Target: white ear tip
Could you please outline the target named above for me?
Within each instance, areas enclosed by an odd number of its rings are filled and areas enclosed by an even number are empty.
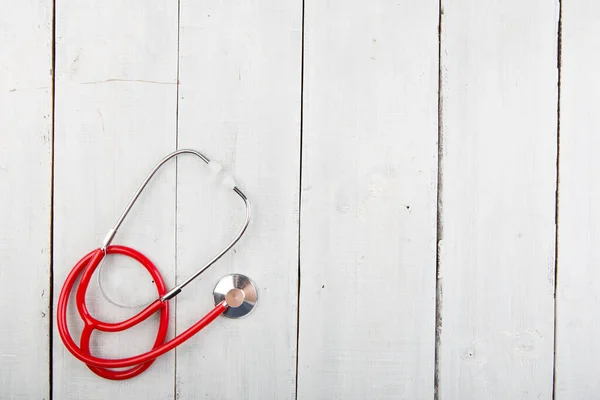
[[[213,172],[217,174],[221,171],[223,167],[222,166],[221,164],[215,161],[210,161],[208,164],[209,169]]]
[[[233,189],[236,187],[236,183],[232,176],[228,175],[223,179],[222,183],[225,187],[229,189]]]

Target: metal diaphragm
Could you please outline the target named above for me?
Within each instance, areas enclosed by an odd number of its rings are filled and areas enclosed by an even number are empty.
[[[215,287],[213,293],[215,304],[218,304],[225,300],[229,307],[222,315],[234,319],[243,317],[249,314],[255,308],[258,297],[256,287],[252,281],[246,276],[239,274],[230,274],[221,278]]]

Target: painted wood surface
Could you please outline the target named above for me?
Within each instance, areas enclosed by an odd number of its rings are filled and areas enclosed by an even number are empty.
[[[210,158],[220,162],[228,173],[232,174],[253,205],[253,219],[247,232],[237,246],[177,298],[177,331],[181,332],[213,306],[212,291],[218,279],[228,273],[238,272],[249,276],[258,286],[259,302],[253,313],[240,321],[222,318],[177,351],[176,388],[179,399],[215,398],[222,399],[294,399],[295,389],[298,253],[298,197],[299,193],[302,14],[301,1],[289,0],[206,2],[182,0],[180,33],[179,148],[198,148]],[[213,256],[238,230],[244,218],[242,201],[233,192],[220,189],[214,177],[207,176],[207,168],[192,158],[181,158],[178,163],[177,202],[177,278],[182,281]]]
[[[600,386],[596,367],[600,356],[600,341],[597,336],[600,329],[597,312],[600,301],[600,288],[598,267],[600,260],[599,241],[600,214],[596,208],[600,200],[600,185],[598,181],[600,166],[597,150],[600,143],[600,124],[597,118],[600,85],[598,49],[600,45],[600,3],[587,0],[566,1],[562,6],[561,88],[560,129],[560,167],[558,253],[558,283],[556,297],[557,314],[556,337],[556,375],[555,388],[557,400],[578,399],[594,399],[598,397]]]
[[[103,2],[56,0],[56,60],[54,214],[54,269],[55,301],[67,274],[78,260],[89,251],[98,247],[142,180],[158,160],[176,148],[177,59],[178,11],[177,1],[107,1]],[[164,167],[146,189],[116,236],[114,243],[127,245],[141,250],[159,267],[169,286],[173,286],[175,275],[175,221],[176,217],[175,162]],[[54,337],[53,393],[55,398],[92,399],[125,398],[174,399],[175,360],[173,352],[158,359],[150,369],[134,380],[114,382],[99,378],[68,353],[55,330]],[[150,276],[132,261],[116,256],[106,262],[103,276],[110,298],[126,305],[156,299]],[[157,327],[156,317],[126,332],[117,334],[93,334],[91,353],[107,357],[134,355],[151,347]],[[124,319],[138,311],[111,306],[100,294],[94,277],[87,297],[90,311],[99,318],[114,322]],[[80,325],[76,324],[76,311],[73,305],[70,313],[74,334],[79,335]]]
[[[434,372],[437,162],[438,1],[407,2],[309,1],[305,5],[303,162],[302,167],[300,332],[299,341],[298,399],[385,398],[429,399],[433,397]]]
[[[211,398],[286,399],[552,399],[594,399],[600,387],[593,368],[598,362],[595,267],[600,256],[596,249],[598,216],[593,209],[600,190],[595,182],[597,135],[599,6],[593,0],[509,2],[450,0],[439,1],[267,0],[256,4],[243,1],[140,0],[118,1],[30,0],[6,4],[0,16],[0,373],[1,399]],[[240,244],[174,301],[171,338],[209,310],[213,285],[228,272],[242,272],[256,281],[261,299],[255,312],[244,320],[220,319],[176,351],[162,357],[138,379],[115,383],[96,377],[66,351],[56,330],[54,307],[64,279],[77,260],[100,243],[147,172],[168,152],[189,146],[224,164],[253,202],[254,218]],[[221,188],[202,162],[187,156],[167,164],[146,189],[114,241],[142,250],[157,264],[170,287],[193,272],[233,235],[244,217],[240,199]],[[155,299],[151,278],[135,263],[112,256],[99,277],[113,301],[130,305]],[[124,334],[93,336],[93,353],[109,357],[136,354],[151,347],[157,323],[155,318]],[[112,322],[138,311],[115,306],[102,297],[95,279],[87,299],[94,314]],[[560,115],[558,119],[558,8],[562,7]],[[75,336],[81,329],[73,306],[68,317]],[[560,171],[557,210],[557,157]],[[53,71],[53,27],[56,48]]]
[[[557,125],[557,31],[559,11],[557,3],[544,1],[483,2],[462,0],[444,0],[441,31],[442,159],[439,282],[440,334],[439,338],[438,393],[440,399],[550,399],[552,394],[553,362],[555,212]]]
[[[50,290],[50,247],[52,122],[52,2],[44,0],[13,3],[1,2],[0,25],[0,399],[49,399],[49,334],[51,315],[49,308]]]

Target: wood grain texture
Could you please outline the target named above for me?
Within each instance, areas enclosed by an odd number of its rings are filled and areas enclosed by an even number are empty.
[[[460,0],[442,0],[442,131],[443,135],[441,233],[439,275],[441,330],[439,349],[439,399],[551,399],[553,371],[553,311],[555,232],[555,202],[557,139],[557,37],[558,3],[539,0],[527,2],[512,0],[507,2]]]
[[[270,0],[249,3],[241,0],[200,2],[181,0],[180,52],[179,148],[196,148],[224,166],[236,179],[253,204],[253,219],[246,234],[235,248],[177,297],[177,332],[183,331],[213,306],[212,289],[220,277],[232,272],[244,273],[257,283],[260,298],[256,309],[246,319],[236,320],[221,318],[177,350],[176,388],[179,399],[213,398],[224,399],[294,399],[295,386],[298,254],[298,204],[300,156],[301,34],[302,2],[298,0]],[[232,238],[242,224],[244,215],[242,202],[233,192],[220,189],[204,164],[189,156],[178,161],[177,237],[177,277],[180,282],[208,260]]]
[[[304,111],[301,234],[301,280],[298,399],[433,399],[434,369],[437,159],[438,1],[394,2],[380,0],[368,2],[332,0],[327,2],[307,0],[305,6]]]
[[[52,37],[52,4],[51,1],[0,2],[0,132],[0,385],[0,399],[47,399],[49,394],[49,330],[51,325],[49,312],[50,228],[52,120],[52,59],[51,55]]]
[[[176,148],[177,1],[154,1],[140,0],[124,2],[113,0],[104,2],[56,0],[56,89],[54,251],[55,289],[56,299],[67,274],[78,259],[91,250],[98,247],[142,180],[158,160]],[[114,244],[129,245],[144,252],[159,267],[169,286],[174,284],[175,263],[175,164],[171,163],[163,168],[145,190],[115,238]],[[68,353],[55,332],[54,349],[54,398],[95,399],[126,398],[166,399],[174,397],[174,357],[172,353],[158,359],[148,371],[133,380],[114,382],[100,379]],[[132,261],[115,257],[108,260],[106,271],[107,286],[113,299],[129,304],[156,298],[150,276]],[[93,334],[92,353],[107,357],[135,355],[150,348],[156,335],[157,317],[120,334]],[[113,323],[138,311],[112,307],[100,296],[95,277],[87,297],[91,313]],[[75,334],[79,333],[73,304],[69,315]]]
[[[555,384],[557,400],[597,398],[600,390],[597,368],[600,351],[598,308],[600,304],[600,288],[598,266],[600,262],[599,238],[600,214],[597,209],[600,199],[600,184],[598,180],[600,161],[597,151],[600,144],[598,105],[600,101],[600,58],[597,53],[600,46],[600,3],[588,0],[577,0],[562,3],[561,93],[559,210],[558,227],[558,261],[556,341],[556,379]]]

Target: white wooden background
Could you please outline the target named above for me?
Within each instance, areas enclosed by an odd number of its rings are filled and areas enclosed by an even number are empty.
[[[599,399],[600,213],[600,119],[600,3],[596,0],[261,0],[104,0],[0,0],[0,363],[0,399],[477,399]],[[202,151],[231,170],[254,204],[254,219],[239,245],[174,301],[170,336],[184,330],[211,307],[213,283],[228,272],[242,272],[259,285],[260,299],[256,312],[242,321],[222,318],[133,380],[116,382],[99,379],[66,351],[57,333],[54,310],[62,283],[75,262],[100,242],[144,176],[160,157],[180,147]],[[183,157],[166,165],[144,193],[114,240],[142,250],[158,265],[170,286],[188,276],[236,231],[243,214],[236,196],[216,188],[204,165],[193,158]],[[110,258],[101,279],[113,299],[129,304],[153,299],[152,281],[134,262]],[[94,335],[93,352],[110,357],[135,354],[151,346],[157,322],[154,318],[127,333]],[[94,283],[88,298],[93,313],[115,322],[133,312],[107,304]]]

